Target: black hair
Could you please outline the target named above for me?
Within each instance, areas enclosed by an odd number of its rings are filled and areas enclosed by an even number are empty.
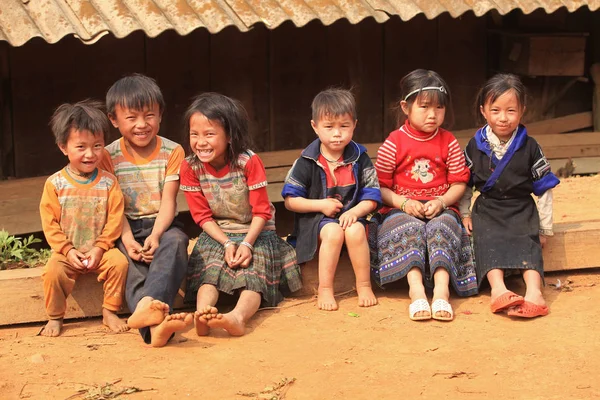
[[[249,118],[245,108],[240,101],[233,99],[221,94],[212,92],[208,92],[196,96],[186,111],[184,118],[185,124],[185,134],[189,144],[190,120],[194,114],[199,113],[203,115],[210,121],[215,121],[220,124],[229,140],[228,152],[226,160],[232,168],[239,167],[238,162],[239,156],[244,152],[251,149],[252,145],[252,138],[249,133]]]
[[[329,88],[317,94],[313,100],[311,105],[312,113],[312,120],[316,123],[324,116],[336,117],[349,114],[353,120],[357,120],[356,113],[356,101],[351,91],[339,88]]]
[[[400,101],[406,101],[406,105],[410,109],[416,100],[427,101],[445,108],[446,110],[443,126],[452,126],[454,119],[450,90],[444,79],[436,71],[421,69],[416,69],[404,76],[400,82],[400,92],[401,96],[397,107],[397,128],[402,125],[406,117],[400,105]],[[422,90],[427,87],[431,87],[440,88],[440,90]]]
[[[146,107],[151,107],[155,104],[159,106],[159,111],[161,115],[165,107],[165,102],[161,91],[155,80],[144,75],[136,73],[120,79],[113,84],[109,89],[106,96],[107,113],[114,116],[116,105],[126,108],[141,111]]]
[[[519,104],[520,109],[523,110],[526,105],[527,95],[527,90],[518,76],[506,73],[499,73],[490,78],[481,88],[477,96],[477,115],[482,115],[479,111],[480,107],[484,107],[488,102],[493,103],[501,96],[508,91],[513,90]]]
[[[80,131],[88,131],[94,135],[101,134],[105,141],[109,131],[109,120],[104,112],[102,103],[91,99],[87,99],[73,104],[67,103],[61,105],[54,111],[49,124],[53,133],[57,145],[61,146],[65,146],[69,139],[70,134],[72,130]]]

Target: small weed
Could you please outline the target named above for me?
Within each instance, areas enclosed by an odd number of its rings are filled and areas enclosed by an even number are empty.
[[[42,241],[31,234],[29,237],[23,238],[11,235],[6,230],[0,230],[0,270],[6,269],[16,264],[21,266],[32,267],[45,263],[49,258],[51,253],[50,249],[44,249],[38,250],[30,246]]]

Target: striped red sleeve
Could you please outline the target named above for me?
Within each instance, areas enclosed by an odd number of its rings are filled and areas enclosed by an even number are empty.
[[[448,148],[448,155],[446,163],[447,165],[448,177],[447,179],[449,184],[458,183],[466,183],[469,181],[470,173],[467,167],[463,151],[462,151],[458,142],[453,136],[452,139],[449,143]]]
[[[391,189],[393,185],[393,175],[397,165],[396,156],[396,144],[393,140],[391,133],[379,149],[377,155],[375,167],[380,184],[381,187]]]
[[[198,178],[195,173],[186,160],[181,163],[180,180],[181,184],[180,189],[183,190],[192,218],[200,228],[205,223],[213,220],[213,214],[210,208],[208,201],[204,195]]]
[[[245,169],[245,174],[249,190],[249,200],[253,217],[259,217],[269,221],[272,217],[271,208],[271,204],[268,197],[266,172],[263,164],[258,155],[253,155],[246,164]]]

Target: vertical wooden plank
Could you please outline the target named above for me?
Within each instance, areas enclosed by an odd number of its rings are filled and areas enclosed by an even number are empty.
[[[270,150],[271,136],[270,138],[269,81],[269,31],[264,25],[257,25],[248,32],[240,32],[236,27],[229,27],[218,33],[211,36],[210,45],[210,87],[212,91],[218,92],[239,100],[243,103],[248,113],[250,121],[250,131],[253,137],[255,151],[263,151]]]
[[[435,70],[445,79],[452,93],[455,122],[452,129],[456,130],[470,128],[477,126],[475,104],[477,92],[486,79],[485,51],[486,47],[486,25],[485,18],[478,18],[470,11],[457,18],[453,18],[448,14],[443,14],[437,18],[439,28],[437,57]]]
[[[322,66],[326,75],[327,85],[335,85],[353,89],[357,103],[358,125],[354,135],[354,140],[360,143],[366,143],[379,142],[383,140],[383,86],[383,60],[382,55],[383,45],[382,41],[383,31],[382,25],[371,19],[367,19],[355,25],[345,20],[339,21],[327,28],[327,58],[322,61]]]
[[[400,79],[412,70],[420,68],[437,70],[438,66],[437,61],[438,40],[437,29],[437,20],[428,20],[422,13],[414,18],[405,22],[395,16],[384,24],[384,42],[383,46],[384,70],[384,78],[383,83],[384,89],[384,138],[393,130],[397,128],[396,115],[400,92],[399,85]],[[456,62],[455,58],[451,58],[448,62]]]
[[[9,55],[10,47],[7,42],[0,42],[0,158],[0,180],[14,175],[14,153],[12,128],[11,105],[10,75],[9,64]]]
[[[314,96],[327,85],[327,80],[323,72],[324,64],[328,50],[325,42],[326,28],[318,21],[307,24],[304,28],[297,28],[290,22],[286,22],[271,32],[270,39],[270,88],[271,142],[269,150],[279,150],[299,148],[303,148],[316,137],[310,125],[311,114],[310,105]]]
[[[13,101],[13,122],[15,157],[15,176],[25,177],[49,174],[61,168],[65,163],[65,158],[54,143],[54,139],[48,127],[48,122],[54,109],[63,102],[75,102],[89,97],[104,100],[106,91],[114,81],[126,74],[143,70],[143,33],[135,33],[125,38],[117,40],[112,35],[108,35],[89,47],[73,37],[68,37],[55,44],[49,44],[37,38],[20,47],[12,49],[10,61]]]
[[[209,90],[210,75],[209,64],[209,41],[210,35],[206,29],[198,29],[186,36],[180,36],[174,31],[167,31],[155,38],[149,38],[145,39],[146,55],[146,62],[145,73],[156,80],[163,94],[166,104],[166,108],[162,118],[160,134],[177,142],[183,144],[187,151],[186,143],[188,136],[183,130],[183,116],[193,96],[203,91]]]

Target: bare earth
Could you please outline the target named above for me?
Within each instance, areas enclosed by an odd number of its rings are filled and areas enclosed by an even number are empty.
[[[408,319],[408,298],[406,282],[384,291],[377,291],[381,304],[370,309],[358,308],[355,292],[341,296],[340,310],[336,312],[318,311],[312,298],[287,300],[277,309],[260,311],[251,322],[244,337],[230,338],[223,332],[215,332],[209,337],[197,338],[192,327],[160,350],[144,345],[137,333],[111,334],[96,319],[68,322],[62,336],[56,339],[36,336],[41,325],[0,328],[0,399],[103,399],[122,390],[141,391],[123,395],[119,398],[142,399],[368,399],[428,398],[443,399],[589,399],[600,397],[600,384],[597,379],[600,368],[600,320],[597,315],[600,286],[599,270],[547,274],[545,293],[551,312],[549,316],[533,320],[516,320],[489,312],[489,287],[479,296],[465,299],[451,298],[457,318],[451,324],[434,321],[413,322]],[[600,212],[593,207],[600,195],[600,177],[566,179],[556,193],[555,222],[600,219]],[[519,277],[510,277],[509,287],[521,293],[524,289]],[[105,397],[101,397],[98,390],[103,384]],[[559,279],[562,285],[560,289],[553,287]],[[294,382],[286,385],[282,378]]]

